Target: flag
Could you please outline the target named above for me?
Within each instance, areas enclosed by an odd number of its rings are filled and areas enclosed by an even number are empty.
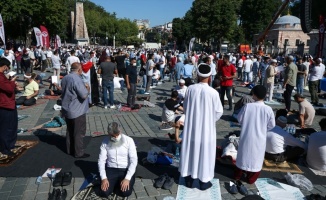
[[[49,35],[48,31],[45,26],[40,26],[40,29],[42,34],[42,38],[43,46],[47,48],[51,47],[50,46]]]
[[[192,50],[195,39],[195,37],[191,39],[189,45],[189,51],[193,51]]]
[[[324,44],[324,40],[325,26],[325,16],[321,15],[320,15],[320,21],[319,36],[319,42],[318,57],[321,58],[323,53]]]
[[[33,27],[34,31],[37,43],[37,46],[43,46],[42,38],[42,34],[39,28],[35,27],[34,28]]]
[[[0,15],[0,37],[2,40],[5,46],[5,38],[4,25],[1,14]]]
[[[55,49],[56,49],[60,47],[61,47],[61,38],[57,35],[56,34],[55,45]]]

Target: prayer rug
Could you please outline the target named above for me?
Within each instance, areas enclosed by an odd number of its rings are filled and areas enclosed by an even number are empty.
[[[300,169],[296,164],[290,163],[286,161],[282,162],[283,163],[278,163],[268,160],[264,159],[263,167],[262,169],[263,171],[278,172],[282,172],[299,173],[303,173]]]
[[[276,101],[271,101],[273,102],[268,101],[264,101],[265,104],[270,105],[282,105],[282,104]]]
[[[91,135],[92,137],[96,137],[108,135],[106,133],[100,132],[92,132]]]
[[[120,110],[118,111],[125,112],[137,112],[140,110],[138,109],[131,109],[130,107],[126,106],[121,106]],[[140,103],[139,106],[141,107]]]
[[[50,121],[48,121],[33,128],[27,131],[41,130],[45,130],[53,132],[60,130],[63,126],[59,127],[51,128],[44,128],[43,126],[48,123],[52,121],[51,119]]]
[[[18,115],[18,121],[22,120],[30,116],[28,115]]]
[[[0,167],[10,166],[8,165],[10,165],[22,155],[29,149],[33,147],[37,144],[38,144],[38,141],[28,140],[18,140],[15,145],[15,148],[11,150],[15,154],[12,156],[8,156],[0,153]]]
[[[185,179],[182,177],[180,177],[178,187],[176,200],[211,200],[209,199],[216,200],[221,200],[221,192],[220,188],[219,179],[214,179],[211,181],[212,185],[212,187],[204,191],[199,190],[199,181],[197,178],[193,183],[193,187],[195,188],[189,188],[185,186]]]
[[[313,169],[309,167],[309,168],[315,175],[322,176],[326,176],[326,171],[322,171]]]
[[[29,106],[19,105],[21,106],[17,109],[19,110],[23,110],[34,107],[39,105],[44,104],[48,102],[48,99],[38,99],[36,102],[36,104]]]
[[[43,97],[43,99],[56,100],[60,99],[61,96],[60,95],[56,96],[47,95]]]
[[[113,194],[111,194],[108,198],[100,197],[99,194],[101,190],[99,185],[93,186],[95,185],[91,185],[87,187],[86,188],[79,191],[75,194],[74,195],[71,199],[72,200],[99,200],[116,199],[123,199],[122,197],[120,198],[115,198],[117,197]]]
[[[299,188],[295,187],[289,185],[274,181],[273,179],[265,178],[258,178],[255,184],[258,190],[259,190],[260,196],[266,200],[276,200],[281,199],[292,200],[305,199],[305,197],[302,193]]]

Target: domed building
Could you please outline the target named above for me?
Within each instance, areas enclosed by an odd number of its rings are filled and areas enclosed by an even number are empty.
[[[284,47],[286,54],[293,53],[297,53],[301,54],[309,52],[310,38],[307,34],[302,31],[300,22],[299,18],[288,14],[278,18],[272,27],[268,32],[265,38],[265,41],[263,45],[263,49],[265,53],[272,53],[270,54],[279,53],[284,53]],[[258,39],[261,33],[254,35],[253,47],[255,47],[258,49],[259,44]]]

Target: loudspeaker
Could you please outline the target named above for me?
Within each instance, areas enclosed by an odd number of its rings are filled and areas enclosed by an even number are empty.
[[[312,30],[311,25],[311,8],[312,0],[301,0],[301,6],[300,4],[301,10],[300,14],[301,26],[304,33],[308,33]]]

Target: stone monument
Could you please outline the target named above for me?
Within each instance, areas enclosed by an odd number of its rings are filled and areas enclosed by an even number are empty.
[[[82,46],[86,45],[87,47],[89,44],[89,38],[86,23],[84,14],[83,3],[81,2],[76,2],[76,13],[72,11],[71,13],[72,29],[74,39],[77,43],[77,45]]]

